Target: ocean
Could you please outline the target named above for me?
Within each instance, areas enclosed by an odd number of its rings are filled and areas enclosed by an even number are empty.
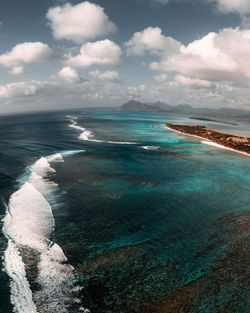
[[[237,126],[205,121],[190,120],[187,115],[126,112],[98,109],[84,109],[76,111],[68,111],[0,116],[0,209],[1,219],[0,250],[1,259],[0,288],[0,313],[8,313],[14,310],[19,313],[161,313],[190,312],[194,313],[249,312],[248,272],[249,266],[250,157],[203,143],[199,139],[178,134],[165,128],[164,123],[184,123],[205,125],[221,131],[239,135],[250,136],[249,123],[239,122]]]

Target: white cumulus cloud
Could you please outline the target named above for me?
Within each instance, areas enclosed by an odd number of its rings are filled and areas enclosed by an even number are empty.
[[[136,32],[129,41],[125,43],[127,55],[136,55],[141,56],[148,52],[152,54],[159,54],[163,53],[170,54],[178,50],[181,45],[178,41],[171,37],[167,37],[162,34],[161,28],[157,27],[149,27],[140,32]]]
[[[164,57],[158,62],[154,62],[150,65],[152,70],[156,70],[170,72],[176,72],[188,77],[209,80],[237,80],[243,77],[250,78],[250,30],[244,30],[228,28],[229,29],[224,29],[218,33],[210,33],[198,40],[192,42],[186,46],[182,45],[177,53],[168,57]]]
[[[95,70],[90,72],[89,71],[89,75],[94,78],[97,78],[102,80],[106,80],[114,82],[120,82],[120,80],[119,75],[117,71],[110,71],[100,72],[99,70]]]
[[[66,66],[60,70],[58,74],[60,78],[61,78],[67,81],[72,82],[79,82],[81,81],[81,77],[79,73],[74,69],[69,66]]]
[[[206,0],[209,2],[213,2],[217,4],[217,6],[218,10],[224,13],[228,13],[233,12],[238,13],[243,15],[249,13],[250,11],[250,1],[248,0]]]
[[[184,86],[188,86],[202,88],[207,88],[212,86],[212,85],[211,81],[204,80],[202,79],[192,78],[181,75],[177,75],[175,78],[176,81],[180,84]]]
[[[72,41],[76,43],[81,43],[89,39],[93,39],[97,37],[104,36],[110,33],[114,33],[117,29],[114,23],[111,22],[101,6],[86,1],[80,3],[76,5],[71,5],[69,2],[62,6],[57,6],[49,9],[46,15],[50,23],[53,33],[54,37],[59,40],[64,39]]]
[[[168,77],[167,74],[163,74],[162,72],[162,74],[154,76],[155,81],[159,82],[160,83],[165,82],[166,81]]]
[[[110,40],[106,39],[101,41],[93,42],[89,42],[83,45],[80,50],[80,54],[75,56],[70,55],[66,61],[67,64],[76,67],[88,67],[94,64],[103,65],[116,65],[120,64],[122,52],[119,46]]]
[[[12,83],[4,85],[0,85],[0,98],[8,98],[23,97],[32,96],[36,95],[37,91],[39,86],[38,86],[37,82],[14,82],[16,83]]]
[[[33,80],[13,83],[0,86],[1,111],[6,112],[15,110],[19,111],[28,110],[49,109],[72,107],[79,107],[92,105],[96,106],[111,105],[117,105],[119,103],[124,103],[127,99],[132,98],[139,99],[144,102],[152,103],[158,100],[174,105],[182,103],[192,103],[193,106],[207,106],[216,107],[249,108],[250,89],[237,86],[233,83],[229,82],[223,82],[213,83],[212,88],[198,88],[197,84],[190,89],[190,81],[192,85],[195,79],[193,77],[189,82],[187,76],[185,76],[184,86],[180,88],[180,83],[175,80],[172,85],[170,80],[163,84],[147,83],[130,86],[114,83],[110,83],[105,80],[100,79],[84,80],[76,84],[69,83],[59,79],[55,76],[50,79],[43,81],[37,81]],[[94,75],[99,75],[103,73],[99,72]]]
[[[22,73],[26,64],[39,63],[51,59],[55,56],[52,50],[47,46],[49,45],[39,42],[23,42],[25,43],[18,44],[10,51],[0,55],[0,62],[3,66],[11,68],[13,74],[18,74]]]
[[[227,14],[228,13],[237,13],[241,15],[242,15],[246,14],[250,12],[250,1],[248,0],[197,0],[197,2],[201,2],[214,3],[219,12]],[[149,0],[149,1],[165,5],[172,3],[184,1],[182,0]],[[194,0],[187,0],[184,2],[191,2]]]
[[[99,77],[100,79],[114,81],[119,81],[119,76],[117,71],[107,71],[105,72],[100,74]]]

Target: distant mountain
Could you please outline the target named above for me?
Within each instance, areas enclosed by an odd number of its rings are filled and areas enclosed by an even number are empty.
[[[177,106],[171,106],[162,102],[159,101],[153,104],[146,104],[138,101],[132,100],[131,100],[119,107],[119,110],[129,111],[144,112],[177,112],[179,113],[192,111],[192,107],[186,104]]]
[[[155,103],[151,104],[146,104],[138,101],[132,100],[130,100],[130,101],[122,105],[119,109],[120,110],[128,111],[145,112],[160,112],[181,113],[194,113],[194,110],[190,105],[186,104],[181,104],[177,106],[172,106],[165,103],[159,101]]]
[[[128,111],[145,112],[152,112],[153,107],[149,105],[138,101],[132,100],[130,100],[130,101],[124,104],[120,107],[120,110]]]
[[[238,118],[248,120],[250,120],[250,111],[237,109],[229,109],[223,108],[219,109],[203,108],[194,108],[187,104],[181,104],[177,106],[172,106],[168,104],[159,101],[152,104],[148,104],[133,100],[131,100],[119,107],[119,110],[125,111],[144,112],[164,112],[175,113],[192,114],[207,115],[215,117],[217,116],[231,118]]]
[[[153,104],[151,104],[151,108],[152,107],[157,110],[164,111],[171,110],[172,108],[173,107],[169,105],[160,101],[157,102]]]

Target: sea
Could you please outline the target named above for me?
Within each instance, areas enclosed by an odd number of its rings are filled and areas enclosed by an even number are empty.
[[[190,120],[188,115],[128,112],[105,109],[82,109],[78,110],[0,116],[0,254],[1,258],[0,287],[0,313],[35,313],[212,313],[249,313],[249,276],[250,160],[248,156],[211,145],[197,138],[179,134],[165,128],[164,123],[198,124],[229,133],[250,137],[250,123],[236,120],[237,125],[220,124],[215,122]]]

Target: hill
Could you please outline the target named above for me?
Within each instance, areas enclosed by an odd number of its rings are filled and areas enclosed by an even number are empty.
[[[168,104],[159,101],[152,104],[148,104],[133,100],[131,100],[121,106],[117,109],[124,111],[145,112],[164,112],[173,113],[194,114],[198,114],[202,116],[210,116],[217,117],[217,116],[229,118],[235,118],[242,119],[250,121],[250,111],[246,110],[221,108],[220,109],[204,108],[194,108],[187,104],[181,104],[176,106],[172,106]]]

